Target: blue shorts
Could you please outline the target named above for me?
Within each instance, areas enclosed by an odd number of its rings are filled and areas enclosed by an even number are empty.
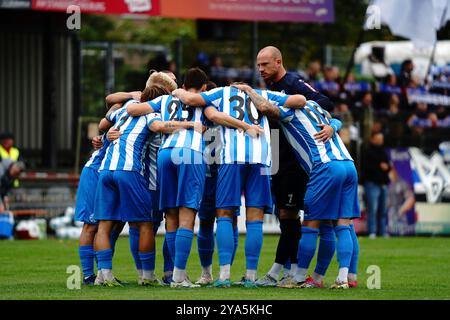
[[[270,167],[260,164],[220,164],[218,172],[218,176],[216,198],[216,208],[227,209],[241,207],[241,194],[244,193],[246,207],[262,208],[267,213],[271,213],[272,209],[272,201],[270,185]]]
[[[163,210],[159,210],[160,190],[158,189],[156,190],[150,190],[152,202],[153,217],[153,221],[156,225],[156,223],[160,223],[163,219],[164,218],[163,214]]]
[[[94,218],[95,198],[95,191],[97,187],[98,179],[99,175],[98,171],[89,167],[84,167],[81,173],[76,197],[75,218],[74,216],[75,221],[80,221],[86,224],[99,224]]]
[[[203,161],[202,153],[186,148],[166,148],[160,150],[158,157],[158,177],[160,189],[160,202],[159,209],[164,210],[167,208],[186,207],[198,211],[201,201],[204,189],[206,169],[206,165]]]
[[[305,207],[304,220],[332,220],[358,218],[360,217],[360,213],[358,197],[358,177],[353,161],[333,161],[315,166],[311,172],[305,196]]]
[[[144,177],[136,171],[110,171],[106,170],[100,172],[96,195],[95,206],[95,212],[94,217],[98,220],[116,220],[126,222],[145,222],[152,221],[152,206],[150,190]]]

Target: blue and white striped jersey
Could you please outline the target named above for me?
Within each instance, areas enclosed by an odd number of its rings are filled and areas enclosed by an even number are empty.
[[[322,129],[316,125],[321,123],[330,125],[330,117],[316,102],[309,100],[304,108],[300,109],[292,109],[283,107],[279,107],[280,111],[280,117],[282,128],[289,142],[292,146],[298,159],[305,170],[309,174],[315,165],[337,160],[348,160],[353,161],[339,135],[335,134],[330,140],[325,143],[317,141],[313,136]]]
[[[106,134],[105,133],[102,137],[103,146],[99,149],[93,152],[91,156],[87,162],[86,161],[85,167],[87,167],[91,168],[95,170],[99,170],[107,149],[110,143],[110,141],[106,138]]]
[[[261,126],[266,133],[255,138],[248,135],[243,132],[236,129],[226,127],[222,127],[222,138],[223,144],[220,157],[221,163],[243,163],[271,165],[270,129],[267,117],[262,114],[254,105],[249,97],[243,92],[234,87],[223,87],[210,90],[201,94],[207,105],[212,105],[222,112],[247,123]],[[259,94],[270,101],[277,106],[283,106],[288,96],[282,93],[264,90],[254,90]]]
[[[109,170],[114,171],[118,170],[129,171],[136,171],[142,174],[142,166],[144,159],[147,144],[151,135],[157,134],[150,130],[150,125],[157,120],[161,121],[160,113],[152,113],[144,116],[132,117],[126,112],[126,107],[131,103],[139,103],[135,100],[130,100],[121,107],[106,118],[113,124],[113,128],[118,129],[121,133],[120,138],[111,142],[106,151],[106,154],[101,165],[100,170]]]
[[[157,158],[158,154],[161,144],[162,138],[160,133],[156,133],[151,136],[147,142],[144,158],[143,168],[142,169],[142,173],[144,177],[148,183],[149,190],[154,191],[158,190],[157,175]]]
[[[163,121],[186,121],[199,122],[203,124],[205,119],[202,107],[193,107],[184,105],[179,99],[169,95],[165,95],[154,99],[154,100],[148,102],[155,112],[159,112]],[[196,131],[193,129],[184,129],[178,130],[170,134],[164,134],[163,137],[161,148],[171,148],[175,147],[184,148],[188,148],[199,152],[203,152],[204,144],[201,133]]]

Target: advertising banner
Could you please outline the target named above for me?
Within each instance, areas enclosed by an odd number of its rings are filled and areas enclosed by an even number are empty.
[[[51,11],[61,11],[66,12],[69,7],[73,5],[79,6],[82,13],[109,14],[133,14],[156,15],[160,14],[160,0],[116,0],[112,1],[104,0],[32,0],[32,10]]]
[[[169,0],[163,0],[161,4],[161,15],[165,17],[203,19],[237,20],[254,21],[276,21],[299,22],[334,23],[334,0],[193,0],[189,1]]]
[[[31,7],[31,0],[0,0],[0,8],[9,9],[30,9]]]

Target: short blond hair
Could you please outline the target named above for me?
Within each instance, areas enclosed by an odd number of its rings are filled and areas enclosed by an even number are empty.
[[[154,72],[152,73],[151,73],[146,83],[146,87],[150,87],[153,85],[157,84],[162,86],[168,90],[170,92],[171,92],[176,89],[177,89],[177,85],[175,81],[171,79],[169,75],[165,73],[161,72]]]

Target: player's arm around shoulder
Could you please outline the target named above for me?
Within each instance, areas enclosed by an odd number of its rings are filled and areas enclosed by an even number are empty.
[[[177,89],[172,92],[172,96],[176,97],[177,98],[183,103],[186,105],[191,106],[206,106],[206,103],[204,99],[201,94],[187,91],[184,89]]]
[[[237,88],[247,94],[247,95],[251,100],[257,109],[265,115],[270,117],[274,119],[280,119],[280,111],[278,107],[274,106],[271,102],[260,95],[252,88],[248,85],[244,84],[233,84],[233,86]]]
[[[155,111],[154,110],[148,101],[143,103],[132,103],[128,104],[127,108],[127,112],[130,116],[135,117],[146,115],[151,113]]]
[[[256,136],[264,133],[263,128],[255,125],[251,125],[245,122],[235,118],[229,115],[217,110],[214,106],[208,106],[204,111],[205,116],[211,121],[219,125],[220,125],[239,130],[241,130],[248,133],[252,136]]]

